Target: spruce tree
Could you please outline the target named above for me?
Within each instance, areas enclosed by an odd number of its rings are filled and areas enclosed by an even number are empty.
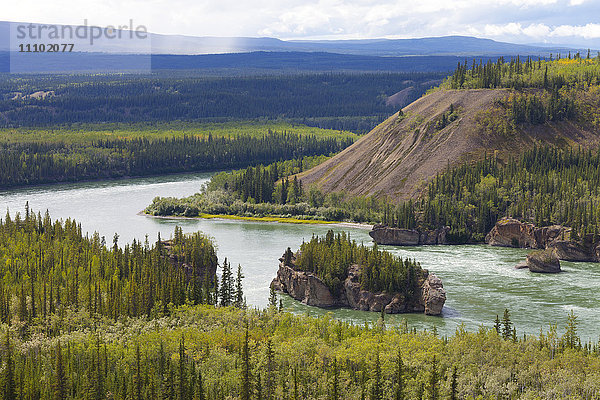
[[[226,257],[223,263],[219,295],[220,299],[220,306],[225,307],[232,305],[234,298],[234,287],[233,276],[230,263],[227,262],[227,258]]]
[[[457,390],[457,384],[458,386],[457,379],[458,375],[456,366],[453,366],[450,385],[450,400],[457,400],[457,395],[458,397]]]
[[[266,361],[265,380],[265,389],[266,399],[270,400],[273,398],[275,390],[275,369],[274,352],[272,346],[272,342],[270,338],[266,341],[265,354]]]
[[[13,352],[12,347],[10,343],[10,338],[9,331],[7,328],[5,342],[6,360],[2,382],[3,388],[3,400],[16,400],[16,388],[14,374],[14,367]]]
[[[403,362],[400,349],[398,350],[396,370],[396,381],[395,396],[395,400],[404,400],[404,377],[403,379],[404,369]]]
[[[496,318],[494,322],[494,328],[497,334],[500,335],[501,325],[500,320],[498,315],[496,315]]]
[[[571,348],[575,348],[576,344],[578,343],[579,339],[577,335],[577,318],[572,309],[568,315],[566,329],[564,336],[563,336],[566,347]]]
[[[438,367],[436,357],[434,354],[431,366],[430,376],[429,383],[430,399],[435,400],[439,399],[439,389],[438,385],[439,377]]]
[[[251,394],[251,375],[250,358],[249,341],[249,337],[248,326],[246,326],[245,334],[244,343],[242,351],[242,372],[240,400],[250,400]]]
[[[377,349],[375,362],[373,370],[373,382],[371,390],[371,400],[383,400],[382,381],[382,375],[380,362],[379,349]]]
[[[243,280],[244,276],[242,272],[241,266],[239,263],[238,265],[235,284],[235,299],[234,303],[235,307],[240,308],[240,309],[244,308],[244,300],[242,280]]]
[[[277,294],[273,286],[271,284],[270,288],[270,292],[269,296],[268,303],[270,309],[275,310],[277,309]]]
[[[510,318],[510,313],[508,309],[505,309],[502,321],[502,336],[504,339],[508,339],[511,337],[512,333],[512,324]]]
[[[334,358],[333,363],[333,375],[332,379],[331,396],[330,395],[331,400],[337,400],[340,398],[339,389],[339,372],[337,362],[337,358]]]
[[[293,371],[293,400],[299,400],[298,393],[298,379],[297,372],[298,368],[294,366]]]
[[[197,378],[196,383],[195,397],[194,400],[206,400],[205,394],[204,391],[204,387],[201,369],[199,366],[198,370],[198,374]]]
[[[141,364],[141,356],[139,343],[136,343],[136,348],[135,352],[136,356],[135,363],[134,390],[135,390],[134,395],[134,400],[142,400],[142,387]]]
[[[67,379],[64,368],[63,361],[63,357],[61,345],[60,341],[59,341],[56,348],[55,369],[53,385],[53,400],[65,400],[67,397]]]
[[[186,363],[185,346],[184,337],[182,336],[179,346],[179,353],[178,376],[178,400],[187,400],[187,385],[188,379]]]

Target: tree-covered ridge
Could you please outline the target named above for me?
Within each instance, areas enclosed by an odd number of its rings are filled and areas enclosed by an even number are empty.
[[[582,57],[579,53],[565,58],[558,57],[557,59],[535,60],[530,57],[523,59],[519,57],[513,58],[508,61],[500,57],[495,63],[490,60],[478,62],[474,60],[471,66],[466,63],[459,63],[453,74],[442,83],[442,88],[455,89],[475,89],[510,88],[519,90],[524,88],[557,89],[565,88],[578,89],[586,89],[600,84],[600,55],[592,58],[589,51],[586,58]]]
[[[217,301],[216,280],[217,257],[212,241],[200,233],[185,235],[177,227],[173,239],[165,242],[159,240],[152,246],[147,242],[134,241],[122,247],[118,247],[118,234],[113,238],[112,245],[107,245],[104,238],[96,234],[89,236],[82,233],[80,225],[71,219],[64,221],[52,221],[47,212],[45,216],[32,213],[27,209],[24,216],[7,214],[0,222],[0,320],[5,323],[18,325],[25,329],[32,324],[47,322],[51,331],[63,327],[53,325],[53,314],[62,315],[67,308],[76,312],[82,310],[91,314],[116,319],[122,316],[149,316],[156,312],[164,312],[169,307],[190,303],[195,304],[206,303],[213,304]]]
[[[67,310],[59,323],[71,330],[53,338],[43,334],[25,338],[13,327],[2,324],[2,393],[6,399],[154,399],[188,400],[261,399],[401,399],[552,398],[594,398],[600,391],[600,350],[597,343],[579,343],[576,317],[572,315],[566,328],[552,326],[538,337],[515,334],[509,317],[497,322],[496,328],[483,327],[477,332],[467,332],[460,326],[452,337],[439,337],[434,333],[409,329],[405,321],[396,327],[387,327],[382,319],[375,325],[358,326],[326,317],[314,318],[276,311],[242,310],[228,307],[182,305],[168,315],[158,315],[154,318],[122,318],[118,324],[106,318],[95,319]]]
[[[439,175],[430,182],[426,194],[421,200],[401,205],[385,213],[384,222],[392,226],[411,227],[418,225],[429,229],[447,225],[451,227],[451,237],[454,242],[482,241],[485,235],[501,217],[509,216],[541,226],[562,224],[573,228],[572,235],[574,239],[589,233],[597,237],[600,224],[600,150],[569,149],[563,150],[555,148],[537,146],[517,157],[511,157],[505,162],[489,156],[478,162],[455,167]]]
[[[339,151],[351,144],[353,139],[346,137],[304,135],[286,131],[276,132],[268,130],[260,136],[243,135],[232,137],[200,137],[190,134],[151,140],[143,137],[131,139],[109,139],[80,143],[55,142],[47,143],[36,141],[28,142],[0,143],[0,188],[20,185],[144,175],[191,171],[212,171],[220,169],[238,168],[259,163],[265,163],[299,157],[326,154]]]
[[[474,62],[470,68],[465,64],[459,63],[455,71],[440,87],[448,89],[481,89],[504,88],[514,89],[504,99],[497,102],[495,109],[482,111],[479,116],[479,125],[486,134],[515,134],[517,124],[528,123],[534,125],[565,120],[575,121],[584,128],[598,129],[600,125],[600,114],[598,110],[600,103],[600,56],[592,58],[589,52],[586,59],[577,54],[573,57],[544,60],[534,60],[529,57],[524,60],[517,58],[506,61],[501,57],[496,63],[489,61]]]
[[[321,278],[334,294],[339,294],[344,282],[348,275],[349,268],[353,265],[358,265],[361,270],[361,287],[366,290],[374,292],[402,293],[406,298],[412,298],[424,273],[420,266],[416,261],[408,259],[404,260],[386,251],[379,250],[376,245],[372,247],[357,244],[347,233],[334,234],[330,229],[324,237],[313,236],[310,241],[302,243],[297,260],[293,263],[294,267],[300,270],[312,273]],[[288,249],[284,262],[291,265],[291,255]]]

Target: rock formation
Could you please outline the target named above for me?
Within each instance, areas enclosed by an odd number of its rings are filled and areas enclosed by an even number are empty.
[[[547,249],[545,250],[541,250],[533,251],[527,255],[527,266],[531,272],[550,273],[557,273],[561,271],[559,259],[553,249]]]
[[[549,244],[557,240],[565,239],[566,229],[560,225],[555,225],[541,228],[537,228],[532,224],[523,223],[515,219],[509,218],[504,218],[497,222],[490,232],[486,235],[485,242],[493,246],[516,247],[525,248],[544,249]]]
[[[314,274],[294,269],[293,262],[296,258],[292,256],[292,266],[284,264],[284,258],[280,258],[280,263],[276,278],[272,281],[271,285],[274,289],[288,294],[295,299],[312,306],[323,307],[346,307],[358,310],[379,312],[383,311],[390,314],[414,312],[423,312],[428,315],[440,315],[446,299],[446,294],[441,280],[435,275],[425,270],[425,277],[419,283],[419,290],[411,300],[399,293],[375,293],[362,289],[360,283],[361,267],[355,264],[349,268],[348,273],[338,296],[334,296],[321,279]]]
[[[512,218],[504,218],[498,222],[486,236],[485,242],[493,246],[516,247],[524,248],[541,249],[552,249],[559,260],[570,261],[583,261],[596,262],[600,261],[600,244],[594,241],[593,235],[586,235],[583,239],[575,241],[571,240],[571,229],[560,225],[555,225],[539,228],[532,224],[524,223]]]
[[[450,228],[446,227],[431,231],[421,231],[413,229],[394,228],[379,224],[375,224],[369,234],[377,244],[386,245],[411,246],[424,245],[437,245],[448,244],[446,237]]]

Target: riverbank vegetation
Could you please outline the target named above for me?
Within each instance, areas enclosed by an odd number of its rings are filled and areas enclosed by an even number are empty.
[[[103,127],[95,126],[68,129],[59,127],[55,130],[37,129],[22,129],[6,131],[0,135],[0,188],[36,184],[150,175],[183,172],[208,171],[236,168],[304,156],[321,155],[339,151],[352,144],[355,134],[284,124],[230,123],[201,125],[193,124],[178,124],[131,126],[116,125]],[[276,132],[270,128],[283,129]],[[79,134],[83,128],[86,134]]]
[[[380,220],[385,201],[371,197],[362,197],[350,196],[343,193],[324,193],[316,187],[305,188],[295,175],[327,160],[323,155],[290,160],[228,172],[222,172],[212,177],[210,181],[199,193],[183,199],[157,197],[144,211],[148,214],[158,216],[175,216],[198,217],[202,214],[250,217],[292,218],[300,220],[370,222]]]

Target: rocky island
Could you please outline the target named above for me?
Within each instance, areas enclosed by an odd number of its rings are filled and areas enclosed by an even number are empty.
[[[560,225],[555,225],[543,227],[538,227],[529,223],[524,223],[512,218],[504,218],[497,222],[490,232],[487,235],[485,240],[487,244],[494,246],[539,249],[552,249],[556,255],[558,259],[566,261],[600,262],[600,241],[592,234],[588,234],[575,238],[571,228]]]
[[[442,283],[436,275],[420,267],[415,261],[399,259],[386,252],[359,246],[343,237],[333,238],[333,233],[324,239],[314,238],[311,242],[303,244],[300,250],[294,254],[289,248],[280,259],[277,275],[271,284],[274,289],[288,294],[295,299],[308,305],[326,308],[333,307],[345,307],[365,311],[385,312],[390,314],[419,312],[429,315],[440,315],[447,296]],[[337,265],[325,265],[314,261],[339,259]]]
[[[529,268],[531,272],[560,273],[560,260],[579,262],[600,262],[600,240],[595,234],[575,235],[572,228],[561,225],[538,227],[530,223],[525,223],[513,218],[502,218],[494,226],[485,237],[485,243],[494,246],[521,248],[529,248],[535,251],[529,254],[526,260],[517,265],[516,269]],[[435,230],[405,229],[378,224],[368,233],[376,244],[404,246],[433,245],[442,245],[453,244],[448,239],[449,227],[442,227]]]

